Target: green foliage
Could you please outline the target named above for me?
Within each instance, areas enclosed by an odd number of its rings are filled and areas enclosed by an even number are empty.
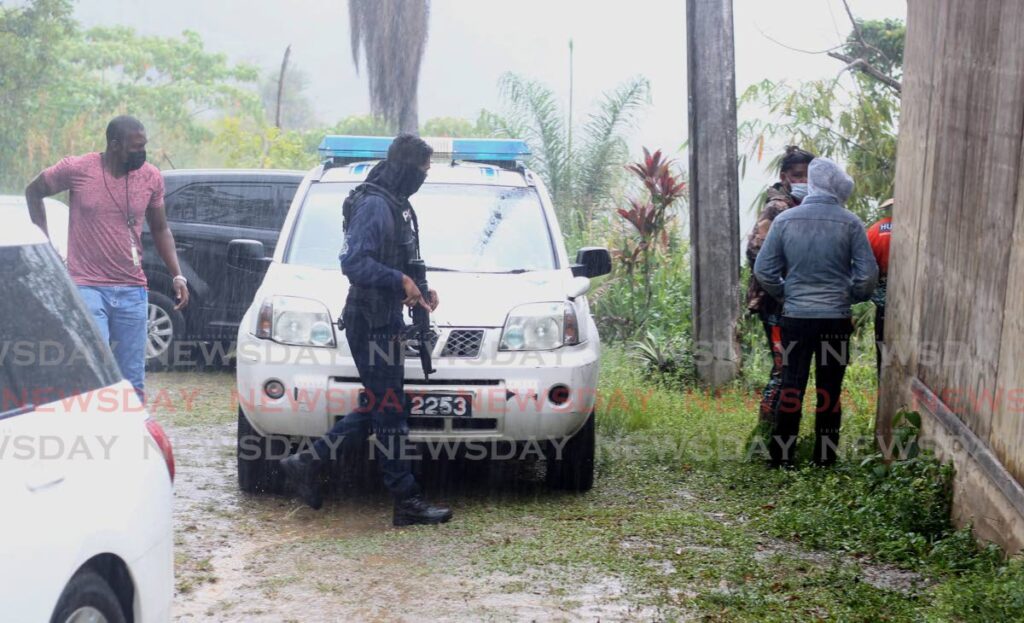
[[[248,122],[238,117],[227,117],[217,121],[214,125],[216,132],[213,144],[217,150],[225,156],[225,163],[227,167],[254,168],[308,169],[317,164],[316,144],[320,141],[320,133],[316,132],[307,134],[293,130],[283,130],[270,125]]]
[[[331,134],[365,136],[394,136],[396,132],[395,127],[383,119],[372,115],[352,115],[341,120],[333,126],[326,129],[324,134]]]
[[[653,263],[648,282],[643,282],[619,269],[605,282],[595,289],[592,299],[593,312],[603,338],[612,341],[630,341],[638,339],[649,331],[656,339],[674,341],[684,344],[688,342],[692,327],[690,314],[691,280],[687,242],[680,240],[675,240],[667,253],[662,255]],[[651,297],[647,298],[649,282]]]
[[[829,471],[811,468],[794,479],[773,513],[771,525],[781,534],[797,539],[811,547],[836,549],[873,556],[880,560],[916,566],[926,561],[934,543],[953,533],[949,520],[952,468],[927,457],[900,461],[887,465],[875,457],[858,464],[844,463]]]
[[[767,80],[751,86],[740,98],[741,105],[760,107],[769,114],[741,124],[739,135],[749,145],[747,153],[741,156],[741,167],[744,172],[750,161],[762,162],[766,143],[775,140],[798,145],[818,155],[828,157],[843,163],[855,181],[855,189],[846,206],[866,221],[874,218],[877,204],[893,195],[899,107],[899,98],[896,92],[864,73],[855,73],[850,87],[841,79],[812,81],[796,84]],[[852,33],[843,50],[854,57],[865,56],[877,67],[896,80],[901,76],[905,26],[897,20],[860,22],[861,30],[870,47],[866,49]],[[767,169],[776,176],[781,166],[781,153],[768,161]],[[764,202],[760,196],[751,208],[756,209]]]
[[[740,99],[742,105],[764,106],[770,117],[744,122],[740,127],[740,137],[750,145],[748,153],[741,157],[743,169],[751,158],[760,159],[765,142],[770,139],[780,139],[815,153],[844,163],[855,184],[853,193],[847,202],[847,207],[865,220],[869,220],[879,202],[892,196],[894,191],[896,143],[896,120],[899,103],[895,97],[864,97],[864,91],[846,91],[838,80],[818,80],[795,85],[767,80],[750,87]],[[777,175],[781,165],[782,153],[768,161],[768,170]],[[751,207],[756,211],[765,201],[761,195]]]
[[[644,367],[647,377],[662,382],[670,387],[682,388],[695,382],[695,367],[692,350],[687,336],[681,332],[666,337],[647,331],[642,339],[633,342],[629,346],[632,357]]]
[[[71,0],[39,0],[21,8],[10,8],[0,4],[0,189],[11,189],[17,185],[24,186],[27,181],[24,174],[18,176],[19,163],[27,158],[33,160],[39,156],[31,153],[25,141],[26,133],[46,116],[48,94],[58,87],[63,77],[59,67],[65,64],[66,41],[78,31],[72,18]],[[40,152],[46,148],[43,144],[34,148]]]
[[[507,72],[500,81],[500,90],[508,105],[508,115],[502,116],[484,113],[480,122],[491,127],[496,135],[514,136],[526,140],[532,149],[531,167],[538,172],[550,192],[565,234],[571,237],[577,232],[587,231],[613,198],[613,191],[623,180],[622,165],[626,164],[627,152],[625,134],[634,126],[640,111],[650,102],[650,83],[645,77],[635,77],[604,94],[581,128],[570,128],[565,115],[553,91],[544,84]]]
[[[252,67],[229,64],[225,55],[207,52],[197,34],[187,31],[177,38],[141,36],[125,26],[83,30],[71,17],[71,3],[60,0],[35,0],[20,8],[0,8],[0,77],[3,92],[0,115],[0,187],[21,189],[33,175],[65,154],[103,148],[103,131],[110,118],[119,114],[134,114],[146,123],[153,160],[172,158],[179,147],[192,146],[212,137],[201,116],[206,111],[232,109],[253,113],[260,105],[251,88],[258,75]]]
[[[926,620],[933,622],[957,621],[964,623],[990,623],[998,621],[1024,621],[1024,560],[1017,559],[986,573],[967,574],[962,580],[943,585],[936,592],[936,604]]]
[[[854,58],[863,58],[871,65],[883,73],[896,79],[901,79],[906,35],[906,25],[899,19],[886,18],[881,20],[858,20],[857,25],[863,40],[858,35],[856,31],[849,33],[844,46],[844,52]],[[868,77],[865,81],[866,85],[881,85]]]
[[[698,593],[694,606],[701,620],[742,621],[789,621],[798,620],[975,622],[1024,620],[1024,560],[1005,562],[995,545],[979,546],[970,528],[955,529],[950,520],[952,468],[924,454],[886,465],[878,454],[853,456],[854,436],[870,431],[875,409],[845,403],[843,428],[844,452],[835,468],[810,467],[794,471],[771,470],[734,454],[731,459],[712,449],[746,447],[744,436],[756,422],[757,394],[737,386],[711,395],[649,379],[633,363],[638,356],[612,346],[603,355],[598,421],[603,447],[600,477],[607,480],[625,473],[640,475],[644,483],[629,488],[622,516],[611,506],[605,506],[607,531],[629,521],[629,537],[641,547],[598,546],[590,533],[578,556],[594,550],[597,565],[622,565],[622,558],[636,553],[646,563],[624,571],[639,575],[646,590],[688,589]],[[919,414],[905,411],[898,419],[896,435],[906,447],[920,429]],[[853,365],[854,393],[874,391],[873,361]],[[713,526],[682,520],[677,509],[688,507],[678,490],[691,494],[702,518],[714,517]],[[657,571],[665,559],[675,565],[675,574],[645,573],[653,563]],[[668,360],[663,344],[647,360]],[[893,577],[896,591],[870,578]],[[649,510],[652,516],[639,527],[635,518]],[[813,429],[813,417],[804,417],[804,434]],[[697,538],[699,545],[680,547],[680,543]],[[673,511],[655,510],[668,501]],[[582,525],[574,513],[572,525]]]
[[[455,117],[437,117],[427,120],[421,130],[421,135],[429,137],[472,138],[485,138],[495,136],[498,131],[492,123],[493,115],[486,110],[482,110],[475,123],[463,118]]]

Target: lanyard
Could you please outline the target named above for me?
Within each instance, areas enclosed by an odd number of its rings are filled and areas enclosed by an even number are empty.
[[[130,210],[129,183],[130,171],[126,171],[125,176],[125,221],[128,231],[130,246],[130,251],[133,265],[137,267],[141,266],[134,228],[136,221]],[[101,154],[101,174],[103,178],[103,184],[115,207],[120,211],[121,208],[107,184],[105,161],[105,154]]]

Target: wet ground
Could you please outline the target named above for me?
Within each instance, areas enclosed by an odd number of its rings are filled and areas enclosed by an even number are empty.
[[[322,511],[312,511],[288,496],[246,496],[237,489],[235,458],[236,405],[232,400],[231,373],[191,374],[176,372],[150,376],[151,410],[171,435],[177,464],[175,487],[176,592],[175,621],[576,621],[689,620],[706,618],[709,608],[720,615],[709,620],[761,620],[732,611],[733,605],[753,594],[769,607],[792,612],[790,620],[828,620],[834,615],[833,602],[908,604],[928,583],[919,575],[838,553],[818,552],[765,535],[741,508],[731,507],[715,482],[719,475],[620,460],[601,461],[595,490],[583,496],[548,491],[537,462],[420,464],[421,478],[430,498],[451,504],[456,518],[445,526],[393,529],[389,499],[370,471],[335,485]],[[604,440],[601,448],[616,446],[616,440]]]
[[[230,393],[230,375],[209,375],[199,379],[200,390],[187,411],[180,393],[173,411],[157,415],[172,436],[177,467],[175,486],[176,594],[174,617],[177,621],[390,621],[453,620],[601,621],[633,619],[644,611],[632,605],[624,585],[614,577],[595,574],[569,586],[542,573],[513,575],[475,568],[474,561],[491,538],[500,542],[518,538],[515,526],[502,525],[501,502],[519,503],[555,495],[546,491],[535,464],[519,463],[492,470],[481,470],[478,465],[432,465],[422,477],[431,496],[452,503],[458,522],[465,507],[491,514],[493,525],[482,540],[452,544],[451,533],[458,525],[396,529],[390,527],[391,509],[387,494],[373,485],[360,484],[334,488],[321,512],[314,511],[285,496],[246,496],[237,489],[235,462],[235,416],[221,392]],[[152,375],[151,385],[178,392],[177,387],[194,386],[184,375]]]

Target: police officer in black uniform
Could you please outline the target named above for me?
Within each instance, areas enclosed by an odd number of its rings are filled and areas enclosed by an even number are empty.
[[[282,469],[304,502],[316,510],[323,506],[318,474],[325,460],[334,459],[335,448],[350,449],[365,443],[372,429],[378,441],[375,450],[385,483],[395,499],[393,525],[446,523],[453,515],[450,509],[429,504],[423,498],[408,461],[402,455],[408,431],[407,412],[405,405],[402,306],[420,305],[432,311],[439,302],[433,289],[425,296],[405,272],[407,260],[419,257],[417,219],[408,198],[420,188],[430,167],[431,147],[414,134],[401,134],[390,144],[386,160],[379,162],[345,202],[345,244],[340,255],[341,268],[351,285],[342,316],[346,337],[365,390],[360,407],[337,422],[328,434],[314,443],[311,450],[301,451],[281,461]]]

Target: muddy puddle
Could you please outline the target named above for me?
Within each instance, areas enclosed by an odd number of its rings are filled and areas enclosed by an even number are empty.
[[[626,590],[615,577],[591,577],[570,587],[559,585],[542,572],[525,577],[475,570],[468,552],[486,544],[468,543],[463,547],[434,543],[429,531],[449,529],[429,527],[398,531],[390,526],[391,508],[386,493],[374,485],[345,483],[333,488],[323,509],[317,513],[284,496],[250,497],[239,492],[236,485],[234,425],[171,428],[177,463],[175,518],[177,588],[173,618],[177,621],[291,621],[314,622],[353,621],[599,621],[648,619],[655,615],[632,607]],[[537,473],[537,464],[513,463],[483,473],[477,468],[448,464],[420,476],[431,497],[455,503],[458,522],[459,504],[497,503],[503,495],[520,498],[543,494],[545,488]]]

